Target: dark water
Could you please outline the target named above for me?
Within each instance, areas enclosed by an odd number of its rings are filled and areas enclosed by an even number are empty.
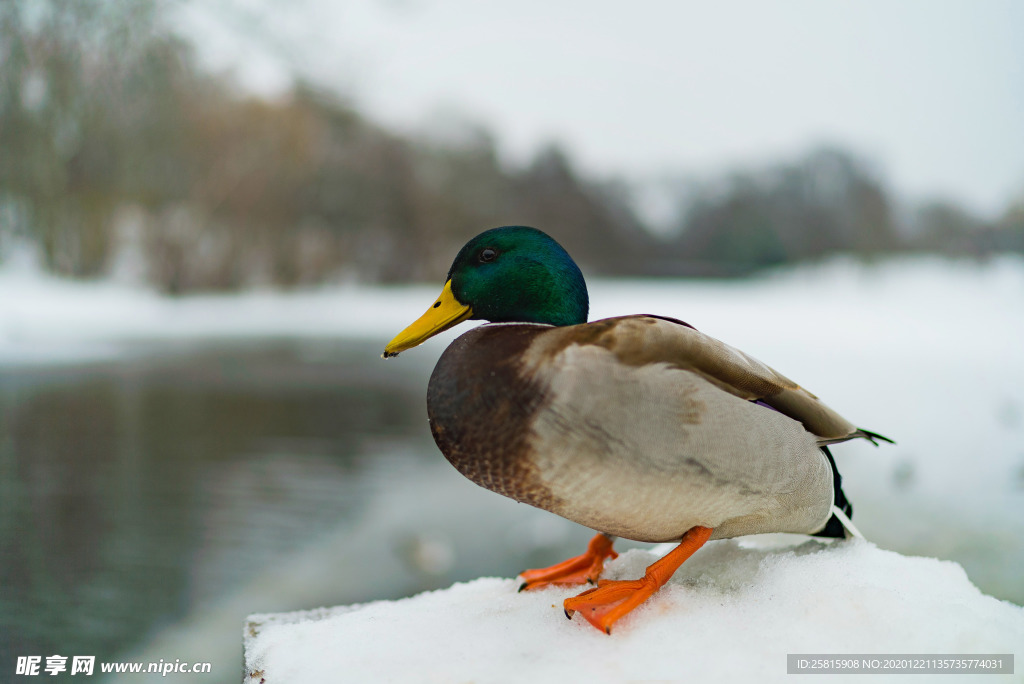
[[[12,674],[16,655],[83,654],[103,660],[143,644],[150,635],[229,592],[270,565],[364,509],[375,490],[364,482],[370,457],[383,444],[404,449],[405,458],[438,459],[425,426],[424,393],[432,359],[380,362],[378,343],[282,343],[276,344],[207,346],[199,349],[145,348],[116,363],[37,369],[0,368],[0,681]],[[384,594],[402,594],[406,587],[390,587]]]

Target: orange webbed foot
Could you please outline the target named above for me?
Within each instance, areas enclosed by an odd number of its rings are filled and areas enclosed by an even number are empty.
[[[695,526],[684,535],[679,546],[647,568],[645,576],[637,580],[601,581],[597,587],[565,600],[563,605],[567,617],[571,619],[576,612],[580,612],[593,626],[611,635],[612,625],[644,602],[660,589],[681,565],[686,560],[710,538],[713,529]]]
[[[604,534],[598,534],[591,540],[585,553],[547,568],[527,570],[519,574],[523,581],[519,591],[542,588],[550,585],[563,586],[572,586],[588,583],[596,583],[603,570],[604,561],[608,558],[615,559],[618,555],[612,548],[615,539]]]
[[[636,580],[603,580],[597,587],[565,600],[563,605],[567,617],[571,619],[577,611],[595,627],[609,634],[613,623],[643,603],[661,587],[646,577]]]

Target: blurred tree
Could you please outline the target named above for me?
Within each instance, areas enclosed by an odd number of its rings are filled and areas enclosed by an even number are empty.
[[[999,251],[1009,251],[1024,255],[1024,191],[1021,191],[1016,198],[1010,205],[994,229],[993,244],[995,249]]]
[[[118,217],[135,216],[148,277],[167,292],[241,287],[259,282],[287,285],[313,283],[344,275],[374,282],[438,277],[466,237],[486,226],[534,220],[556,233],[562,228],[586,259],[616,247],[607,240],[615,222],[629,223],[628,212],[610,213],[601,193],[580,183],[561,153],[543,153],[532,167],[520,172],[503,170],[490,135],[478,129],[454,145],[400,138],[366,121],[337,98],[299,83],[287,100],[267,103],[235,92],[225,80],[198,70],[189,45],[168,31],[157,0],[20,0],[0,6],[0,221],[0,234],[20,229],[39,245],[45,267],[63,275],[88,276],[103,274],[119,246]]]
[[[16,206],[27,231],[37,239],[46,266],[60,273],[79,276],[95,275],[103,271],[112,249],[111,221],[115,210],[129,189],[134,164],[140,162],[135,130],[159,113],[174,63],[168,56],[186,56],[185,46],[160,30],[156,3],[151,0],[9,0],[0,5],[0,161],[0,199]],[[165,117],[174,118],[173,112],[162,112]]]
[[[875,179],[864,164],[847,153],[832,148],[815,151],[793,164],[773,167],[758,173],[740,173],[687,193],[688,208],[675,246],[675,255],[686,258],[681,267],[685,271],[724,275],[745,273],[786,262],[817,258],[840,252],[868,255],[894,248],[898,243],[888,196],[880,182]]]
[[[630,209],[623,189],[611,183],[603,185],[583,181],[574,170],[566,154],[556,146],[549,146],[538,153],[529,167],[516,177],[514,188],[515,223],[547,227],[558,232],[558,238],[583,266],[595,271],[608,274],[643,272],[643,260],[649,253],[654,241]]]
[[[914,246],[920,250],[952,256],[965,255],[979,257],[989,254],[993,248],[993,227],[974,216],[961,207],[946,201],[932,201],[919,208],[917,213]]]
[[[6,0],[0,3],[0,250],[14,233],[37,243],[46,269],[83,278],[106,273],[130,233],[144,262],[137,269],[166,292],[238,288],[260,283],[293,286],[344,278],[381,282],[440,278],[460,244],[480,229],[505,224],[531,224],[553,233],[589,271],[607,274],[742,274],[773,265],[841,253],[868,255],[898,248],[977,254],[997,249],[1024,250],[1019,206],[996,225],[987,225],[951,204],[934,204],[916,213],[917,234],[899,239],[888,192],[866,163],[843,151],[823,148],[791,163],[679,188],[678,201],[686,206],[676,231],[654,238],[633,211],[630,193],[622,183],[586,179],[557,145],[542,149],[525,168],[502,165],[493,135],[478,127],[459,123],[456,136],[400,136],[370,122],[336,96],[298,82],[286,98],[266,102],[237,91],[228,78],[201,71],[189,43],[169,29],[164,0]]]

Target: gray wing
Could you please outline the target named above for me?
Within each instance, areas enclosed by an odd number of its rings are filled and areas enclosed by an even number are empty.
[[[872,440],[884,437],[858,428],[804,388],[753,357],[684,324],[656,317],[637,315],[600,320],[585,324],[552,329],[545,334],[530,354],[550,357],[572,344],[601,346],[614,354],[622,364],[640,366],[659,363],[696,373],[726,392],[747,400],[762,402],[800,423],[824,445],[859,438]]]

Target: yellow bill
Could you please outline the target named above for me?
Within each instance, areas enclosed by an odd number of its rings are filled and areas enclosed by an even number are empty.
[[[451,282],[449,279],[445,284],[439,298],[424,314],[395,337],[385,348],[382,358],[397,356],[401,352],[416,346],[433,336],[448,329],[472,316],[472,308],[457,301],[451,289]]]

